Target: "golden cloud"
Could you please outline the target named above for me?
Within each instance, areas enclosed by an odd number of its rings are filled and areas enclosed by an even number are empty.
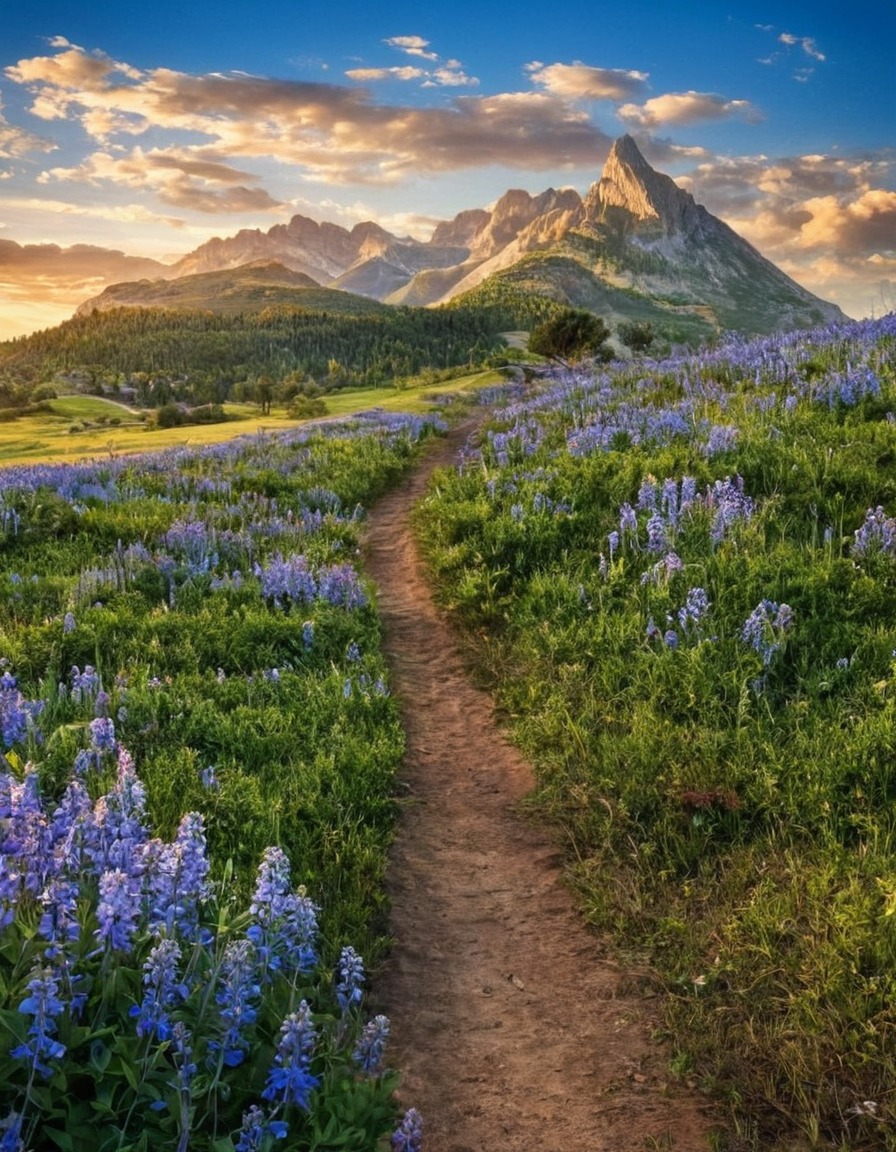
[[[671,93],[648,99],[643,105],[625,104],[619,110],[619,116],[630,123],[650,128],[665,124],[685,125],[707,120],[728,119],[736,117],[755,122],[761,118],[761,114],[749,101],[740,99],[730,100],[718,94],[689,91],[682,93]]]
[[[10,79],[28,86],[33,95],[32,111],[47,118],[76,117],[92,138],[105,145],[117,131],[137,136],[153,127],[193,132],[205,138],[206,143],[180,152],[211,147],[230,158],[269,158],[302,168],[306,177],[329,183],[391,183],[407,176],[495,165],[538,170],[592,164],[608,145],[608,138],[582,113],[554,94],[529,92],[482,97],[456,97],[449,106],[426,108],[378,104],[365,89],[318,83],[278,80],[235,74],[192,75],[163,68],[141,73],[125,65],[66,46],[58,54],[20,61],[6,71]],[[199,195],[196,188],[163,186],[170,203],[205,202],[204,211],[230,210],[231,197]],[[471,83],[453,60],[433,72],[439,84]],[[266,206],[259,189],[243,192],[243,203]],[[414,37],[402,38],[404,51],[424,47]],[[66,178],[76,180],[78,169],[69,169]],[[127,165],[115,170],[127,177]],[[89,165],[82,178],[92,177]]]
[[[648,74],[638,71],[592,67],[576,61],[571,64],[555,63],[547,66],[537,62],[530,63],[526,68],[532,80],[554,95],[566,98],[594,100],[627,100],[645,91]]]

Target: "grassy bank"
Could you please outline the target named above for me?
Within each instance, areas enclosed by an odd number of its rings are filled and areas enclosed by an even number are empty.
[[[539,776],[533,807],[556,822],[569,847],[572,875],[590,920],[614,932],[620,947],[651,959],[665,980],[676,1067],[731,1104],[732,1147],[896,1148],[894,972],[896,968],[896,836],[892,766],[896,727],[896,384],[893,364],[896,324],[890,319],[726,347],[695,357],[589,373],[560,373],[538,399],[510,410],[489,432],[479,459],[459,474],[442,474],[420,512],[420,528],[443,599],[462,624]]]

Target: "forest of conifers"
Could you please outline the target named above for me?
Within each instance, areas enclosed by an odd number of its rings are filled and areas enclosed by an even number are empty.
[[[424,368],[442,369],[479,361],[501,345],[497,315],[478,309],[385,308],[370,302],[370,310],[348,315],[277,307],[230,317],[206,311],[122,308],[76,317],[52,329],[0,344],[0,402],[8,405],[40,384],[65,374],[83,373],[85,385],[136,383],[140,404],[166,403],[173,394],[199,404],[227,400],[235,383],[265,375],[278,382],[291,374],[312,379],[325,387],[368,387],[420,372]]]

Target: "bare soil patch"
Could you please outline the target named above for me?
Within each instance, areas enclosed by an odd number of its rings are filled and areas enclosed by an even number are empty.
[[[374,988],[375,1001],[392,1021],[391,1062],[404,1071],[401,1099],[424,1114],[426,1152],[640,1152],[649,1149],[707,1152],[712,1125],[705,1099],[669,1077],[669,1051],[652,1039],[659,1023],[648,978],[608,961],[603,941],[582,922],[563,879],[561,853],[548,832],[522,819],[514,808],[533,786],[532,770],[500,733],[489,697],[471,684],[450,629],[435,609],[409,527],[409,513],[435,467],[452,463],[472,424],[467,424],[433,446],[417,471],[372,509],[364,545],[369,570],[378,587],[387,655],[408,738],[400,819],[388,877],[394,949]]]

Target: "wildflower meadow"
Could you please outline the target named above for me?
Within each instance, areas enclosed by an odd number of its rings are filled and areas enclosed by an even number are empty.
[[[656,965],[670,994],[667,1022],[676,1072],[728,1102],[738,1148],[771,1148],[777,1138],[846,1149],[896,1148],[896,807],[896,315],[753,341],[730,339],[704,352],[669,359],[554,370],[536,396],[505,408],[457,471],[440,473],[417,521],[443,601],[463,625],[539,775],[533,808],[551,816],[568,844],[572,875],[590,920],[615,931],[622,947]]]
[[[362,507],[399,476],[439,420],[374,415],[210,447],[68,465],[15,467],[0,473],[0,659],[0,1149],[4,1152],[177,1150],[397,1149],[420,1152],[422,1126],[415,1110],[399,1115],[385,1051],[390,1022],[365,1008],[365,956],[377,961],[383,949],[383,873],[403,738],[379,649],[378,623],[356,560]]]

